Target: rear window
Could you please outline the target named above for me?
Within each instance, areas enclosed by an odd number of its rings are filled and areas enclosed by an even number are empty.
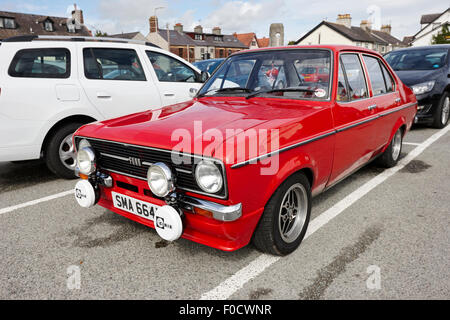
[[[70,78],[70,51],[65,48],[44,48],[42,49],[24,49],[17,52],[9,68],[9,75],[13,77],[46,78]]]

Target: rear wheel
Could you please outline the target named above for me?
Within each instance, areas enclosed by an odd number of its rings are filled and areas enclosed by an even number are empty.
[[[72,143],[72,135],[77,129],[83,125],[82,123],[71,123],[60,128],[55,131],[47,144],[44,155],[45,160],[48,167],[53,173],[62,178],[67,179],[71,179],[76,178],[75,172],[76,162],[76,157],[74,147]]]
[[[311,193],[309,181],[303,173],[297,173],[287,179],[276,191],[266,206],[258,226],[254,233],[253,240],[254,245],[260,250],[264,252],[276,255],[286,255],[294,251],[300,244],[306,232],[310,217],[311,207]]]
[[[378,164],[384,167],[389,168],[394,167],[397,163],[400,157],[401,152],[402,148],[402,142],[403,132],[401,128],[399,128],[394,135],[388,147],[384,152],[379,158],[378,160]]]
[[[439,102],[439,104],[435,111],[433,123],[433,127],[440,129],[445,127],[448,123],[450,114],[450,99],[449,95],[446,91],[442,96]]]

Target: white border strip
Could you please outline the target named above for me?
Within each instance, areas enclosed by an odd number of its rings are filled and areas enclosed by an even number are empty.
[[[67,191],[52,195],[38,199],[30,201],[17,205],[4,208],[0,209],[0,215],[14,211],[23,208],[52,200],[69,195],[69,194],[73,194],[75,192],[72,190],[68,190],[70,191]]]
[[[406,166],[410,162],[418,156],[433,143],[448,132],[450,131],[450,125],[434,134],[414,149],[394,167],[386,170],[381,173],[350,194],[330,208],[318,216],[310,223],[304,239],[305,240],[310,236],[337,216],[380,184]],[[281,259],[281,257],[264,254],[261,254],[246,266],[225,280],[213,289],[203,294],[200,298],[202,300],[222,300],[227,299],[243,287],[246,283],[259,275],[267,268],[276,262]]]

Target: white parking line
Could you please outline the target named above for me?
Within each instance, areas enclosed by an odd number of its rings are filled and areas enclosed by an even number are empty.
[[[365,195],[380,184],[406,166],[410,162],[418,156],[427,148],[450,130],[450,125],[436,133],[415,148],[394,167],[386,170],[381,173],[350,194],[330,208],[315,218],[310,224],[304,239],[306,239]],[[267,268],[276,262],[281,259],[281,257],[264,254],[261,254],[246,266],[225,280],[213,289],[203,294],[200,298],[202,300],[222,300],[227,299],[243,287],[246,283],[260,274]]]
[[[408,142],[404,142],[401,144],[408,145],[418,146],[421,144],[419,143]]]
[[[17,205],[4,208],[0,209],[0,215],[6,213],[11,212],[15,210],[34,205],[44,202],[52,200],[69,195],[69,194],[73,194],[74,190],[69,190],[64,192],[63,192],[45,197],[38,199],[30,201]]]

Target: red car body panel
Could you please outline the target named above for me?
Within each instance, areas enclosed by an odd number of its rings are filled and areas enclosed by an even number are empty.
[[[242,203],[242,217],[232,222],[223,222],[188,212],[185,213],[183,238],[227,251],[236,250],[248,244],[256,227],[267,202],[282,182],[296,171],[303,170],[310,179],[313,196],[338,182],[368,162],[387,148],[395,132],[402,127],[405,134],[411,127],[416,111],[416,99],[411,90],[402,84],[391,68],[385,63],[395,82],[395,92],[373,97],[369,81],[370,97],[345,104],[336,101],[336,94],[339,54],[349,52],[373,55],[384,61],[378,53],[363,48],[344,46],[309,46],[305,48],[325,48],[331,50],[333,57],[331,98],[326,101],[283,99],[272,97],[256,97],[247,100],[243,97],[206,97],[152,111],[143,112],[92,124],[80,128],[75,135],[176,151],[179,141],[171,136],[175,130],[186,130],[193,138],[190,145],[195,154],[219,158],[224,162],[228,193],[227,199],[219,199],[200,194],[184,192],[188,195],[226,205]],[[279,134],[279,145],[277,150],[288,149],[279,154],[279,168],[275,175],[260,175],[261,163],[235,166],[252,158],[249,152],[243,155],[238,152],[240,145],[236,140],[231,145],[233,149],[226,148],[221,154],[226,141],[216,144],[214,148],[204,143],[198,148],[204,133],[209,129],[216,130],[225,136],[227,129],[277,130]],[[119,188],[116,184],[111,188],[102,187],[99,205],[147,226],[154,227],[153,222],[113,207],[111,196],[112,191],[159,205],[165,205],[164,201],[144,194],[144,189],[149,189],[146,181],[110,172],[114,181],[121,181],[137,186],[139,191],[133,192]],[[285,48],[272,48],[263,50],[285,50],[302,47],[289,46]],[[197,121],[202,123],[201,131],[194,129]],[[270,138],[266,142],[266,149],[272,152],[270,142]],[[377,109],[368,110],[367,106],[377,104]],[[288,148],[300,144],[300,147]],[[236,135],[228,138],[235,139]]]

